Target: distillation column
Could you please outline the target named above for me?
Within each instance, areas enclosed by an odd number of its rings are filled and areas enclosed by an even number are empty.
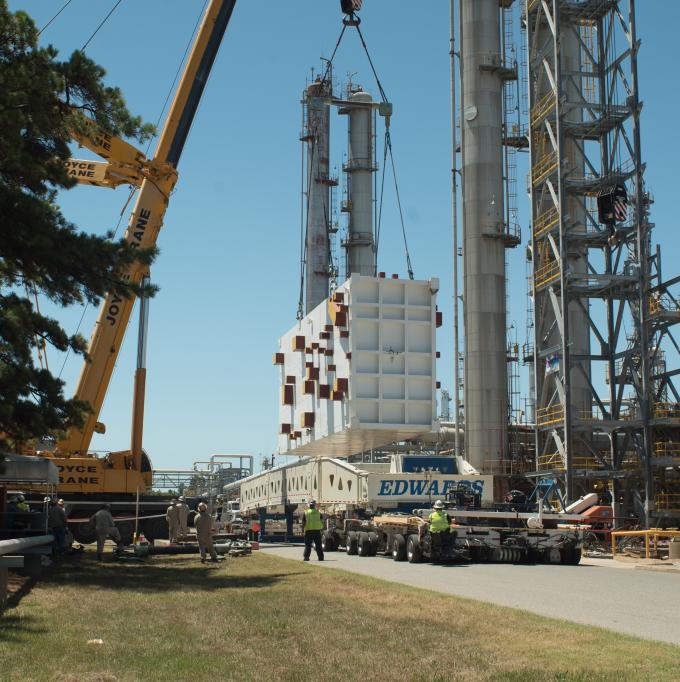
[[[347,277],[354,273],[370,276],[375,276],[375,259],[373,233],[373,174],[375,170],[373,147],[373,100],[369,93],[359,91],[350,95],[346,112],[349,118],[349,146],[348,159],[345,168],[348,178],[348,190],[349,226],[347,239],[344,245],[347,251]]]
[[[505,276],[504,207],[502,135],[502,98],[503,88],[500,38],[501,26],[498,0],[460,0],[460,37],[462,68],[462,150],[465,378],[464,400],[466,457],[475,468],[483,471],[487,462],[504,458],[507,435],[506,292]]]
[[[307,179],[306,272],[306,287],[305,296],[306,314],[312,310],[327,297],[329,292],[330,256],[329,236],[330,212],[329,146],[330,134],[330,105],[329,100],[332,94],[332,87],[329,81],[318,80],[308,86],[304,95],[304,105],[306,109],[306,129],[303,137],[307,145]]]

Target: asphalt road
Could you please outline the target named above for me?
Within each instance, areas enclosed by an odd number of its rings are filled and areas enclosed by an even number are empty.
[[[584,560],[580,566],[544,565],[481,564],[445,566],[427,564],[411,565],[406,562],[396,562],[385,556],[368,557],[348,556],[343,552],[328,553],[321,566],[345,570],[389,581],[525,610],[542,615],[610,629],[618,632],[680,645],[680,572],[669,573],[640,570],[613,562]],[[302,546],[259,545],[264,553],[302,561]],[[314,553],[311,562],[317,564]]]

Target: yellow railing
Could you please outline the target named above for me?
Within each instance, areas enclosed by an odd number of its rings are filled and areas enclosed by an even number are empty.
[[[555,452],[539,456],[537,459],[538,470],[558,470],[562,471],[566,468],[562,457],[559,452]],[[595,457],[591,456],[579,455],[581,456],[573,456],[571,464],[573,469],[582,469],[592,470],[604,468]]]
[[[538,289],[548,285],[560,278],[560,269],[558,261],[550,261],[536,269],[535,276],[535,288]]]
[[[676,530],[666,530],[655,528],[645,530],[632,530],[615,531],[611,533],[612,551],[612,557],[616,558],[618,548],[617,543],[618,538],[629,538],[640,537],[644,540],[645,552],[645,559],[652,558],[652,554],[658,554],[659,544],[659,538],[676,538],[680,537],[680,531]]]
[[[676,442],[668,442],[658,441],[654,443],[654,455],[660,457],[675,457],[680,458],[680,443]]]
[[[564,421],[564,407],[560,404],[557,404],[537,409],[537,426],[547,426],[559,424]]]
[[[546,233],[559,222],[559,214],[557,208],[553,206],[536,218],[533,228],[534,228],[534,237],[538,238],[542,236]]]
[[[650,316],[658,315],[667,312],[678,312],[680,309],[680,304],[675,301],[669,296],[664,296],[652,295],[649,299],[649,312]]]
[[[539,456],[537,460],[537,466],[538,470],[564,470],[565,468],[561,454],[559,452],[555,452]]]
[[[532,169],[532,181],[534,185],[538,184],[552,173],[558,168],[558,160],[556,151],[552,150],[548,152],[540,159],[534,165]]]
[[[676,512],[680,511],[680,493],[666,493],[662,492],[657,494],[655,500],[657,510],[669,511]]]
[[[540,4],[541,0],[527,0],[527,13],[530,13]]]
[[[680,404],[676,403],[660,402],[654,404],[653,413],[653,418],[660,419],[672,420],[680,422]]]
[[[551,91],[541,98],[533,107],[531,113],[531,126],[534,127],[549,113],[556,107],[556,99],[555,94]]]

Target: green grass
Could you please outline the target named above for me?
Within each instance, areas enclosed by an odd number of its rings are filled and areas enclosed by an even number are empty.
[[[557,621],[518,611],[389,583],[341,571],[324,569],[257,553],[216,566],[201,565],[195,557],[154,557],[147,565],[95,563],[89,555],[41,580],[18,604],[0,616],[0,679],[4,682],[39,680],[66,682],[182,680],[330,681],[433,680],[506,680],[529,681],[680,680],[680,648],[636,639],[595,628]],[[103,638],[104,645],[87,645],[88,639]]]

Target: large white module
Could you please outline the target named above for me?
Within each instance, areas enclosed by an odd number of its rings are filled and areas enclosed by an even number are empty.
[[[436,429],[435,374],[435,329],[439,321],[435,303],[439,280],[418,281],[354,275],[336,290],[330,299],[322,303],[279,340],[279,350],[273,357],[280,373],[281,397],[279,428],[279,452],[320,456],[346,456],[416,436]]]

